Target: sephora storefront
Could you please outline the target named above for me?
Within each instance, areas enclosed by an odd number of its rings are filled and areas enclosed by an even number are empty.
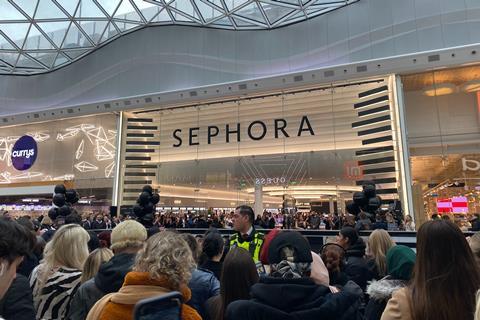
[[[408,211],[405,166],[404,142],[400,128],[402,111],[398,109],[395,76],[354,82],[338,83],[320,87],[313,87],[295,91],[272,92],[238,99],[177,107],[123,113],[121,124],[121,141],[118,189],[118,204],[126,206],[133,205],[143,184],[151,184],[159,191],[161,198],[157,210],[174,211],[230,210],[240,204],[248,203],[254,206],[256,213],[292,206],[306,210],[313,209],[325,213],[336,212],[343,213],[354,192],[361,190],[362,181],[374,181],[384,206],[397,205]]]

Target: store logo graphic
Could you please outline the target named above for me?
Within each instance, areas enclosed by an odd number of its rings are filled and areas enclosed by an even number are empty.
[[[354,180],[359,180],[363,178],[364,176],[362,167],[360,166],[359,165],[358,161],[345,161],[344,164],[344,178]]]
[[[12,149],[11,154],[12,165],[13,165],[15,169],[22,171],[27,170],[33,166],[37,157],[37,144],[35,140],[30,136],[21,136],[15,143]]]
[[[462,159],[462,170],[465,171],[479,171],[480,169],[480,161],[463,158]]]

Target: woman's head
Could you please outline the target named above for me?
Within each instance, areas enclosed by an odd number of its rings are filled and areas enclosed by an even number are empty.
[[[51,226],[53,223],[50,217],[46,216],[44,216],[41,222],[41,224],[47,226]]]
[[[16,270],[18,266],[22,261],[24,256],[28,254],[32,251],[35,244],[35,236],[26,228],[11,220],[0,218],[0,300],[2,298],[16,276]]]
[[[193,235],[186,233],[182,234],[181,235],[188,245],[192,253],[192,256],[196,264],[198,261],[198,259],[200,254],[200,250],[199,245],[197,240]]]
[[[163,231],[154,235],[147,240],[143,248],[137,255],[136,261],[133,270],[139,272],[148,272],[151,278],[155,280],[160,280],[167,279],[173,290],[179,290],[182,285],[188,283],[191,277],[191,273],[195,266],[195,262],[192,256],[191,249],[181,235],[170,231]]]
[[[339,245],[335,243],[330,243],[323,246],[320,256],[321,256],[322,260],[330,273],[336,272],[340,272],[343,267],[343,263],[345,256],[345,250]]]
[[[477,264],[480,268],[480,232],[478,232],[476,233],[468,239],[468,242],[473,254]]]
[[[224,310],[232,301],[249,299],[250,286],[258,282],[259,278],[255,264],[249,252],[242,248],[236,247],[232,247],[226,256],[222,268],[222,272],[220,281],[221,285],[221,293],[222,307],[220,311],[221,315],[222,315],[220,319],[223,319]]]
[[[416,254],[411,248],[401,245],[395,245],[387,251],[386,259],[387,271],[388,275],[389,275],[395,279],[409,281],[411,278],[412,273],[416,258]]]
[[[475,309],[475,294],[480,286],[480,277],[477,265],[463,233],[455,224],[447,220],[435,220],[424,223],[417,232],[417,255],[412,286],[412,313],[415,319],[435,320],[450,319],[467,319],[472,317]]]
[[[76,224],[69,224],[61,227],[56,231],[52,239],[47,244],[45,248],[45,262],[50,268],[55,267],[64,267],[82,270],[85,261],[89,255],[88,244],[90,237],[87,231],[82,227]]]
[[[96,275],[99,269],[102,264],[109,261],[113,257],[113,253],[110,249],[106,248],[95,249],[95,250],[91,252],[84,264],[81,280],[82,284],[83,283],[92,278]]]
[[[223,254],[224,246],[224,242],[223,238],[219,232],[215,230],[211,231],[210,231],[206,234],[202,240],[202,251],[205,256],[210,260]]]
[[[115,253],[118,253],[127,250],[138,250],[142,248],[147,238],[147,231],[145,227],[137,221],[131,220],[127,220],[117,225],[112,231],[110,236],[111,248]]]
[[[367,255],[374,259],[376,265],[380,276],[385,276],[387,272],[386,259],[386,255],[388,250],[396,244],[394,242],[388,233],[388,232],[382,229],[378,229],[373,231],[370,235],[368,239],[368,246]]]

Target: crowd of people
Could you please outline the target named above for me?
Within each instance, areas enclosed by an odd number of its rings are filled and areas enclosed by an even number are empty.
[[[340,229],[336,238],[328,239],[318,252],[313,251],[307,239],[295,230],[285,230],[276,225],[266,234],[262,233],[262,222],[269,223],[274,216],[263,215],[256,219],[251,207],[239,206],[229,217],[217,217],[219,222],[229,220],[236,233],[225,239],[212,224],[201,238],[179,230],[165,230],[156,226],[148,229],[134,219],[113,219],[97,213],[92,219],[75,214],[65,217],[63,223],[47,223],[26,217],[16,219],[0,218],[0,318],[20,320],[41,319],[101,320],[114,319],[133,319],[136,306],[147,298],[168,297],[168,293],[177,292],[181,298],[180,317],[187,320],[313,319],[377,320],[410,319],[417,320],[480,319],[480,307],[476,307],[476,295],[480,287],[480,232],[467,239],[458,226],[448,219],[436,219],[423,223],[417,231],[416,251],[407,246],[396,244],[385,228],[366,228],[365,224],[376,224],[360,216],[354,222],[336,226]],[[303,220],[315,226],[320,224],[315,213]],[[164,315],[161,308],[156,308],[149,319],[161,319]],[[359,230],[373,230],[367,238],[359,235]],[[336,221],[333,215],[327,218],[334,229]],[[94,223],[103,227],[101,232],[93,227]]]
[[[275,229],[273,228],[308,230],[339,230],[345,226],[351,226],[358,230],[368,230],[383,229],[391,231],[415,231],[415,224],[410,216],[395,218],[393,213],[385,212],[379,212],[374,218],[367,218],[365,214],[361,213],[357,216],[349,214],[340,215],[331,213],[327,214],[318,213],[314,211],[290,213],[288,210],[283,213],[265,210],[261,215],[257,215],[254,221],[254,227],[261,229]],[[178,212],[166,211],[156,213],[153,225],[159,228],[172,228],[176,229],[185,228],[213,228],[220,229],[233,227],[233,221],[234,211],[228,212],[223,210],[198,213],[189,211],[185,212]],[[109,213],[97,212],[80,214],[81,224],[86,230],[97,230],[112,229],[121,222],[133,218],[129,215],[122,215],[111,217]],[[32,219],[35,228],[48,230],[65,223],[65,216],[53,221],[47,216],[40,216]]]

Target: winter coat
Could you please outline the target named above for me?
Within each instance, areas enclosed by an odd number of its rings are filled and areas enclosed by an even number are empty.
[[[386,308],[382,315],[381,320],[412,320],[412,317],[409,300],[410,300],[410,296],[409,292],[407,288],[403,288],[396,291],[392,294],[392,298],[388,302]]]
[[[204,318],[206,313],[205,308],[205,304],[208,299],[219,294],[220,294],[220,283],[213,273],[207,270],[203,269],[196,269],[193,270],[191,279],[188,285],[191,291],[191,299],[187,304],[197,310],[200,315]]]
[[[82,284],[75,295],[72,301],[69,316],[69,320],[83,320],[86,318],[89,311],[98,300],[108,293],[117,292],[122,286],[125,277],[128,272],[131,271],[135,258],[135,254],[128,254],[124,253],[115,255],[107,262],[101,266],[96,276]]]
[[[383,313],[388,302],[392,296],[394,292],[406,286],[406,281],[392,279],[388,276],[378,281],[375,281],[370,284],[367,289],[367,293],[370,297],[369,301],[365,310],[365,320],[380,320]]]
[[[307,320],[320,319],[324,320],[328,319],[349,320],[361,319],[358,309],[358,305],[362,294],[361,289],[355,284],[351,282],[345,286],[344,291],[333,294],[328,287],[317,285],[309,278],[291,279],[267,277],[262,277],[259,282],[251,287],[251,300],[240,300],[230,303],[226,312],[226,319],[231,320],[244,320],[265,319],[269,320],[273,319],[277,320],[298,319]]]
[[[380,320],[385,308],[393,293],[405,287],[410,279],[416,258],[415,252],[411,249],[402,245],[396,245],[388,250],[386,256],[387,268],[388,276],[379,281],[375,281],[370,284],[367,289],[367,294],[369,295],[370,299],[366,308],[365,315],[366,320]]]
[[[335,286],[344,286],[349,280],[348,276],[344,273],[346,272],[338,271],[332,271],[334,272],[329,272],[330,284],[330,285]]]
[[[134,307],[137,302],[144,299],[161,296],[172,291],[172,288],[167,278],[152,280],[149,273],[145,272],[129,272],[126,276],[122,287],[119,292],[108,294],[98,301],[90,311],[86,320],[132,320]],[[194,309],[187,305],[183,304],[181,308],[181,316],[182,320],[201,320],[200,316]],[[179,290],[183,297],[183,301],[189,301],[191,293],[189,287],[183,286]]]
[[[362,238],[358,238],[356,242],[346,250],[345,258],[346,262],[345,266],[344,271],[349,278],[351,280],[358,284],[364,292],[366,288],[367,282],[373,279],[374,275],[369,268],[367,264],[367,260],[364,258],[366,246]]]
[[[215,277],[219,280],[220,280],[222,266],[222,262],[218,262],[210,260],[206,260],[201,266],[200,265],[201,269],[208,270],[214,273]]]
[[[102,220],[100,221],[94,220],[91,225],[91,229],[105,229],[106,227],[106,225],[104,221]]]
[[[32,290],[37,319],[47,320],[66,319],[69,313],[71,301],[76,292],[80,286],[80,279],[82,274],[81,270],[64,267],[56,268],[50,271],[44,283],[40,283],[39,275],[48,266],[41,264],[33,270],[30,279],[30,286]]]
[[[17,274],[11,285],[0,302],[0,316],[6,320],[35,320],[35,314],[36,314],[33,303],[32,291],[29,285],[28,279],[24,276],[20,274]]]

